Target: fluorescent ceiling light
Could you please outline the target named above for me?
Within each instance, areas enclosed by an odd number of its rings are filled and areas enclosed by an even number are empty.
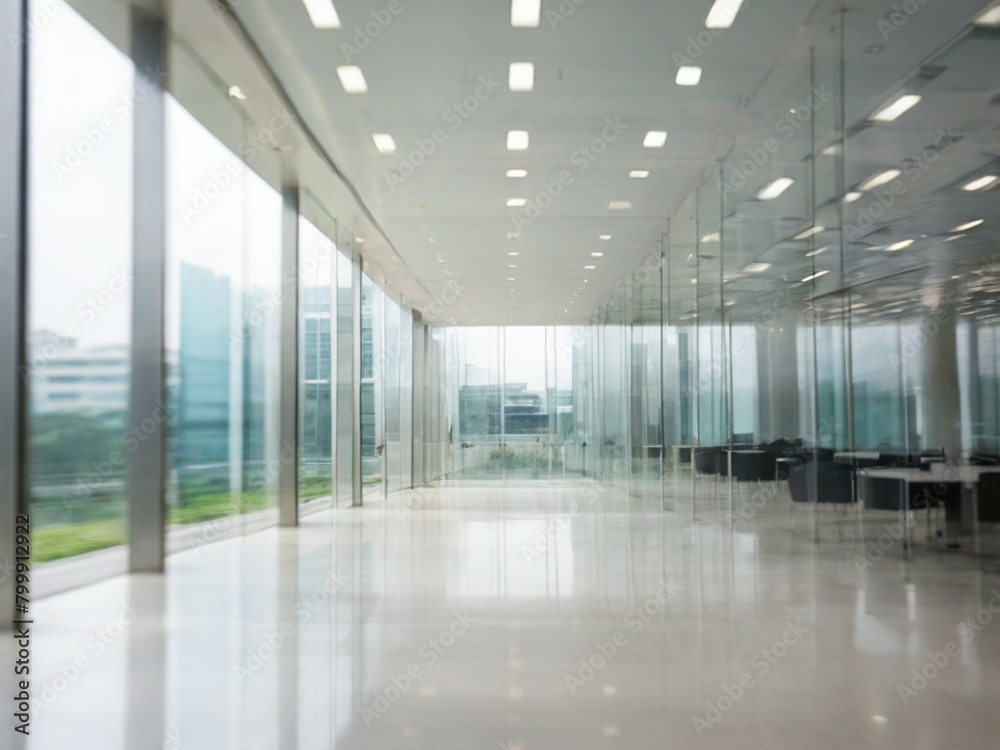
[[[311,21],[315,28],[320,29],[341,29],[341,24],[337,12],[333,4],[332,0],[303,0],[306,9]]]
[[[907,239],[893,244],[886,248],[887,251],[896,251],[904,249],[914,244],[915,240],[911,239]]]
[[[805,257],[814,257],[819,255],[829,250],[829,246],[825,246],[818,249],[805,254]]]
[[[510,208],[524,207],[526,204],[526,199],[522,198],[512,198],[508,199],[506,205]]]
[[[534,64],[530,62],[516,62],[510,64],[509,73],[509,89],[513,92],[529,92],[533,90],[534,80]]]
[[[596,266],[592,265],[587,265],[583,267],[586,270],[596,270]]]
[[[731,27],[743,3],[743,0],[715,0],[715,1],[706,19],[705,24],[707,28],[727,29]]]
[[[808,276],[802,280],[803,283],[807,283],[823,276],[829,273],[829,270],[822,270],[812,275]]]
[[[966,236],[963,234],[955,234],[943,240],[942,243],[946,243],[954,241]]]
[[[614,210],[626,210],[631,209],[632,205],[630,201],[612,201],[609,205],[609,209]]]
[[[364,76],[361,70],[358,66],[338,66],[337,72],[344,90],[348,93],[365,93],[368,89]]]
[[[675,81],[678,85],[687,86],[695,86],[699,84],[702,73],[702,68],[697,66],[681,66],[678,70]]]
[[[230,87],[228,91],[228,95],[232,98],[239,100],[246,100],[246,96],[239,86],[234,85]]]
[[[922,100],[919,95],[906,94],[901,96],[891,104],[873,114],[871,120],[882,122],[892,122]]]
[[[519,256],[519,252],[515,251],[514,251],[506,253],[508,256],[515,257]]]
[[[644,138],[643,146],[647,148],[660,148],[664,146],[668,136],[667,131],[649,131]]]
[[[841,151],[841,147],[839,143],[835,143],[830,145],[823,149],[822,154],[824,155],[831,156],[839,154]]]
[[[978,26],[990,26],[995,27],[1000,26],[1000,5],[996,5],[985,12],[975,19],[974,23]]]
[[[999,178],[995,175],[986,175],[970,182],[962,187],[963,190],[968,191],[974,191],[983,190],[993,185]]]
[[[632,178],[641,179],[648,178],[650,172],[645,170],[634,170],[629,172],[629,177]]]
[[[963,232],[970,229],[977,227],[984,223],[983,219],[975,220],[961,225],[953,229],[952,232]]]
[[[761,273],[771,268],[771,263],[754,262],[747,265],[744,269],[745,272],[750,273]]]
[[[382,133],[376,133],[371,136],[378,151],[383,154],[396,152],[396,145],[394,139],[390,134]]]
[[[506,171],[506,176],[510,178],[522,178],[527,176],[527,170],[521,169],[512,169]]]
[[[604,252],[593,252],[592,251],[591,256],[596,258],[600,258],[604,256]]]
[[[719,231],[711,233],[702,238],[702,243],[716,243],[720,242],[721,236]]]
[[[794,237],[795,240],[804,240],[810,238],[815,235],[821,232],[825,231],[825,226],[817,225],[799,234]]]
[[[512,0],[511,7],[511,26],[517,28],[531,28],[538,27],[540,22],[541,0]]]
[[[599,235],[599,239],[604,241],[608,241],[612,239],[612,235],[608,234],[604,235]]]
[[[529,145],[529,135],[528,131],[522,130],[513,130],[508,132],[507,141],[507,146],[508,150],[526,150]]]
[[[852,203],[858,200],[863,197],[863,193],[858,191],[853,191],[846,194],[845,193],[844,200],[845,203]]]
[[[773,200],[780,196],[785,190],[793,184],[794,180],[786,177],[782,177],[774,180],[761,189],[757,194],[757,198],[764,201]]]
[[[900,170],[890,169],[874,175],[858,187],[861,192],[866,191],[882,185],[895,179],[901,174]]]
[[[516,280],[516,278],[512,277],[508,277],[507,280],[509,282],[515,282]]]
[[[510,269],[516,269],[518,265],[514,264],[509,264],[508,267]]]

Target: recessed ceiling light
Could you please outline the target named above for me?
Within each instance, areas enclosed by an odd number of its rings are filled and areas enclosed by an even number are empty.
[[[638,179],[643,179],[648,178],[650,172],[645,170],[634,170],[630,172],[628,177]]]
[[[601,235],[600,234],[599,239],[604,241],[608,241],[612,239],[612,235],[608,234],[606,235]]]
[[[715,0],[706,20],[705,24],[707,28],[725,29],[731,27],[742,5],[744,0]]]
[[[966,191],[976,191],[986,189],[994,184],[1000,178],[995,175],[986,175],[969,182],[961,188]]]
[[[604,252],[592,252],[590,257],[600,258],[604,256]]]
[[[892,244],[885,249],[888,251],[896,251],[904,249],[912,245],[915,241],[912,239],[908,239]]]
[[[356,66],[338,66],[337,72],[344,90],[348,93],[364,93],[368,90],[366,81],[360,67]]]
[[[509,282],[515,282],[516,280],[516,278],[512,277],[508,277],[507,280]]]
[[[665,145],[668,135],[667,131],[648,131],[644,138],[643,146],[647,148],[660,148]]]
[[[592,265],[587,265],[583,267],[586,270],[596,270],[596,266]]]
[[[827,245],[818,249],[805,254],[805,257],[814,257],[826,252],[829,248]]]
[[[702,73],[702,68],[697,66],[681,66],[678,70],[675,81],[678,85],[687,86],[695,86],[699,84]]]
[[[531,28],[538,27],[540,22],[541,0],[512,0],[511,9],[511,26],[517,28]]]
[[[332,0],[303,0],[306,9],[311,21],[315,28],[320,29],[337,29],[341,28],[340,21]]]
[[[773,200],[780,196],[785,190],[793,184],[794,180],[786,177],[782,177],[774,180],[763,187],[757,194],[757,198],[762,201]]]
[[[822,270],[812,275],[805,277],[801,282],[806,283],[812,281],[825,275],[829,273],[829,270]]]
[[[529,92],[533,90],[534,80],[534,64],[530,62],[516,62],[510,64],[509,73],[509,90],[513,92]]]
[[[1000,5],[996,5],[983,13],[975,19],[974,23],[978,26],[989,26],[993,27],[1000,26]]]
[[[963,232],[970,229],[977,227],[984,223],[983,219],[968,222],[957,227],[952,230],[954,232]]]
[[[509,264],[508,267],[510,269],[516,269],[518,265],[514,264]]]
[[[508,132],[507,141],[507,146],[508,150],[526,150],[529,145],[529,133],[525,130],[513,130]]]
[[[246,100],[246,96],[239,86],[234,85],[230,87],[228,91],[228,95],[232,98],[239,100]]]
[[[845,194],[844,198],[844,202],[849,204],[854,202],[858,200],[863,197],[863,193],[858,191],[852,191]]]
[[[609,205],[609,209],[614,210],[626,210],[631,209],[632,205],[630,201],[612,201]]]
[[[506,175],[509,178],[522,178],[527,176],[527,170],[521,169],[510,169],[512,170],[507,170]]]
[[[822,154],[824,155],[831,156],[839,154],[841,151],[841,147],[839,143],[835,143],[830,145],[823,149]]]
[[[771,263],[758,262],[754,262],[747,265],[744,269],[745,272],[750,273],[761,273],[767,270],[771,267]]]
[[[698,279],[696,278],[692,278],[690,281],[691,284],[696,284],[698,283]]]
[[[896,99],[895,101],[872,115],[871,119],[875,121],[884,122],[892,122],[921,101],[920,95],[906,94]]]
[[[516,257],[519,256],[519,252],[514,251],[512,252],[508,252],[507,255],[512,257]]]
[[[900,170],[894,169],[890,169],[874,175],[858,187],[860,191],[866,191],[882,185],[895,179],[901,174]]]
[[[719,231],[716,231],[709,234],[702,238],[702,243],[716,243],[720,242],[721,236]]]
[[[378,151],[384,154],[396,152],[396,145],[394,139],[390,134],[382,133],[376,133],[371,136]]]
[[[583,283],[589,283],[589,279],[585,279],[584,278]]]
[[[810,238],[815,235],[825,231],[825,226],[817,225],[799,234],[794,237],[795,240],[802,240]]]
[[[522,198],[512,198],[507,200],[506,207],[513,208],[524,207],[526,204],[526,199]]]

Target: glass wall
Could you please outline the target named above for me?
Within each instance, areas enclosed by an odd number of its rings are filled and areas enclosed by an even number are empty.
[[[239,160],[171,97],[167,107],[167,202],[168,210],[167,349],[172,371],[168,399],[173,419],[167,523],[177,526],[271,510],[276,507],[276,480],[280,467],[276,416],[278,388],[281,213],[281,196]]]
[[[58,0],[47,3],[29,2],[29,16],[46,20],[44,32],[32,36],[29,48],[29,164],[27,365],[29,458],[28,479],[33,525],[33,557],[42,562],[124,544],[126,537],[126,473],[130,453],[145,436],[126,432],[130,380],[133,163],[133,66],[130,60],[67,4]],[[162,429],[167,414],[155,413],[153,429]]]

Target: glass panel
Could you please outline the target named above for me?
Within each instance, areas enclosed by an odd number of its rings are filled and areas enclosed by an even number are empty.
[[[306,219],[300,217],[299,240],[299,303],[300,307],[299,332],[300,408],[299,499],[301,503],[330,499],[333,489],[333,349],[335,342],[333,297],[336,254],[334,243]]]
[[[46,18],[45,33],[31,35],[29,70],[31,136],[29,162],[27,363],[29,464],[28,477],[33,526],[32,557],[40,562],[124,544],[126,534],[125,479],[129,455],[145,436],[125,433],[130,379],[132,236],[132,107],[124,106],[133,88],[132,62],[64,2],[29,3],[29,16]],[[150,429],[161,429],[167,414],[150,414]]]

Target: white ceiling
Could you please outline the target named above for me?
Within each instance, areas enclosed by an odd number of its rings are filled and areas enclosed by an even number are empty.
[[[1000,155],[997,96],[1000,92],[1000,41],[988,32],[963,37],[985,0],[950,0],[946,6],[926,4],[886,40],[878,25],[889,6],[872,0],[854,2],[845,17],[847,123],[860,123],[929,64],[945,70],[921,87],[922,104],[896,122],[862,129],[846,141],[846,188],[921,153],[943,126],[962,136],[875,226],[878,234],[845,245],[843,274],[838,251],[807,259],[804,253],[822,244],[840,248],[840,232],[828,232],[809,242],[786,242],[808,222],[806,140],[798,136],[756,177],[793,176],[797,184],[776,202],[744,200],[726,209],[726,254],[719,269],[718,245],[695,246],[695,238],[720,228],[719,209],[701,208],[695,229],[690,191],[734,145],[738,152],[773,134],[776,115],[798,105],[809,88],[809,45],[816,45],[816,81],[835,80],[835,35],[829,32],[834,3],[793,0],[748,0],[732,28],[713,38],[696,61],[705,71],[698,87],[678,87],[674,55],[701,32],[712,0],[563,0],[545,0],[539,29],[511,29],[509,0],[399,0],[400,11],[358,55],[343,49],[388,1],[337,2],[342,30],[313,29],[301,0],[243,0],[234,9],[316,137],[354,187],[402,258],[434,300],[449,286],[462,290],[458,301],[429,316],[435,322],[470,324],[578,323],[655,248],[671,217],[671,315],[681,315],[697,301],[703,310],[720,305],[719,280],[728,276],[725,294],[749,311],[762,292],[785,287],[817,269],[835,270],[800,294],[820,294],[925,266],[928,273],[899,275],[911,288],[958,274],[1000,241],[1000,190],[966,195],[955,183]],[[508,198],[536,198],[564,169],[572,182],[539,218],[518,226]],[[817,166],[817,223],[839,227],[834,160]],[[391,186],[393,171],[420,140],[431,143],[435,128],[444,136],[410,177]],[[603,133],[609,119],[626,127],[584,171],[573,155]],[[508,65],[515,61],[535,62],[535,91],[519,94],[506,90]],[[362,67],[369,93],[345,94],[335,70],[346,63]],[[465,120],[445,114],[474,94],[482,77],[498,84]],[[987,218],[981,230],[942,249],[941,236],[971,218]],[[377,236],[362,237],[385,274],[398,264]],[[510,153],[504,143],[510,129],[529,130],[530,150]],[[370,137],[374,132],[391,133],[399,149],[395,155],[379,155]],[[834,105],[817,115],[817,139],[833,138]],[[643,149],[643,135],[652,129],[670,132],[664,149]],[[902,254],[870,250],[908,237],[919,240]],[[753,259],[774,263],[767,273],[751,277],[740,270]],[[527,179],[506,178],[509,168],[527,169]],[[631,210],[611,211],[610,201],[631,201]],[[718,195],[717,181],[708,178],[701,191]],[[650,170],[648,180],[629,179],[634,169]],[[866,201],[848,206],[847,223]],[[559,22],[559,7],[576,9]]]

